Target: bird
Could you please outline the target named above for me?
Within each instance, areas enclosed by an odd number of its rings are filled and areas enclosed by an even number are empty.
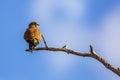
[[[40,31],[38,27],[39,26],[38,22],[35,21],[31,22],[28,26],[28,27],[25,32],[24,34],[24,38],[26,42],[27,42],[29,46],[29,50],[32,52],[33,49],[38,45],[42,38]]]

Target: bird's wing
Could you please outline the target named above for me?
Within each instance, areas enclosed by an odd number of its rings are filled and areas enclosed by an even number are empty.
[[[24,36],[24,38],[26,41],[30,39],[31,39],[31,35],[30,37],[31,32],[29,28],[25,31]]]

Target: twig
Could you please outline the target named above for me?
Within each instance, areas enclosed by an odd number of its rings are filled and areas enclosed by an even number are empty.
[[[41,35],[44,42],[46,48],[48,48],[46,41],[43,35]]]
[[[66,43],[62,48],[67,48],[67,47]]]
[[[90,51],[93,55],[94,53],[93,46],[90,44]]]

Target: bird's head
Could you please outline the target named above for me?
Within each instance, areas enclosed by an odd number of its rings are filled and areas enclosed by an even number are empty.
[[[39,25],[39,23],[34,21],[30,23],[29,26],[29,27],[33,26],[38,27]]]

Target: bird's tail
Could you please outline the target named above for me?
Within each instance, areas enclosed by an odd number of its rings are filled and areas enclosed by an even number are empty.
[[[39,42],[37,43],[33,40],[27,40],[27,41],[29,44],[29,49],[31,52],[32,54],[32,50],[39,44]]]

